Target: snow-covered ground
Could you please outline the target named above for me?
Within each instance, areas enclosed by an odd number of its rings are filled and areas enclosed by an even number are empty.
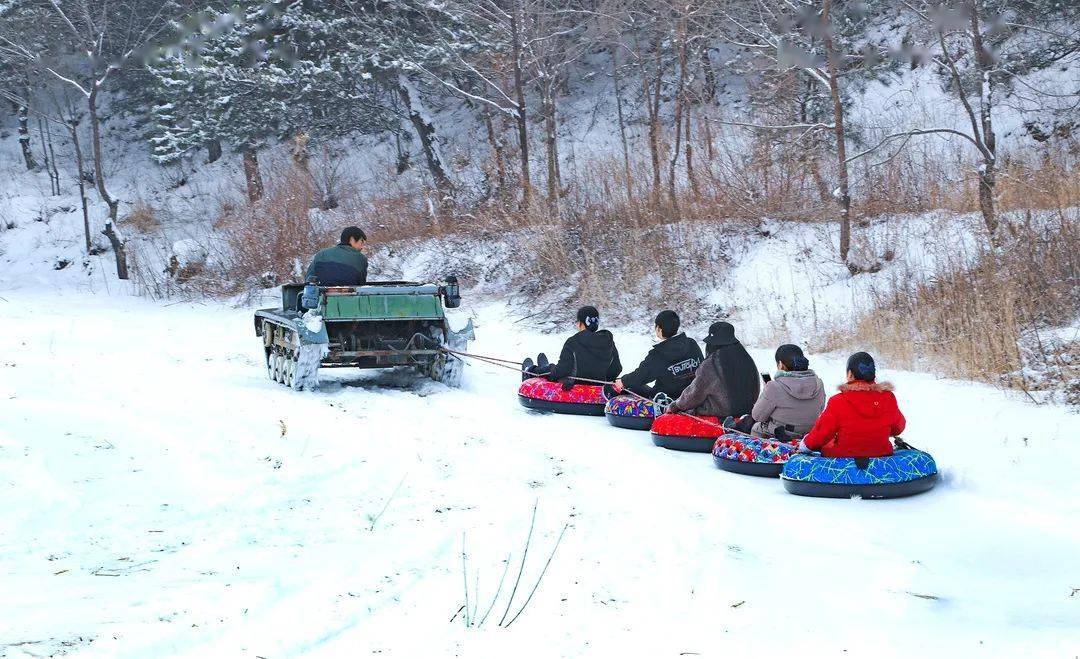
[[[513,372],[473,363],[458,391],[400,373],[336,371],[318,393],[294,393],[265,379],[250,309],[147,301],[116,292],[13,286],[5,280],[0,292],[0,593],[0,655],[116,657],[478,656],[906,656],[1072,656],[1080,645],[1080,547],[1075,418],[1063,407],[1035,406],[993,388],[885,368],[910,422],[906,440],[935,454],[944,478],[930,494],[895,502],[793,498],[776,481],[720,473],[708,457],[654,448],[647,433],[613,429],[601,419],[531,414],[517,404]],[[477,315],[476,352],[514,358],[540,350],[556,353],[561,337],[527,332],[503,304],[487,303],[460,313]],[[518,571],[535,503],[535,529],[509,620],[531,591],[565,524],[566,532],[529,606],[509,629],[498,626]],[[648,345],[644,326],[616,331],[625,362],[641,357]],[[841,378],[842,355],[811,355],[812,364],[830,385]],[[505,569],[505,583],[484,626],[466,628],[462,610],[467,592],[478,622],[491,603]],[[765,371],[771,350],[752,353]]]

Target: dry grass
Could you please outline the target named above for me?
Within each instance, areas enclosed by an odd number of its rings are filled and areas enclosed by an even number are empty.
[[[433,274],[457,273],[465,284],[498,278],[513,296],[549,310],[604,299],[613,322],[639,321],[643,309],[678,308],[690,320],[723,314],[726,310],[702,307],[699,294],[722,276],[730,258],[709,233],[728,230],[746,235],[768,218],[821,222],[835,221],[838,210],[830,192],[835,176],[827,159],[808,152],[804,144],[786,143],[763,135],[729,139],[713,124],[711,145],[702,140],[704,123],[695,127],[693,184],[680,172],[672,199],[666,160],[659,187],[654,189],[652,165],[640,153],[627,169],[620,156],[579,163],[564,176],[559,200],[545,200],[540,172],[527,209],[511,178],[503,189],[459,190],[459,205],[448,208],[431,190],[415,187],[414,178],[397,176],[388,163],[360,186],[330,153],[319,153],[306,172],[288,163],[265,159],[266,198],[251,206],[236,195],[222,195],[210,256],[200,270],[173,272],[164,289],[216,296],[252,292],[298,278],[313,252],[333,242],[342,224],[359,224],[388,255],[403,245],[436,238],[448,247],[428,264]],[[1046,328],[1067,323],[1080,314],[1078,281],[1080,174],[1069,153],[1047,150],[1037,159],[1003,158],[996,189],[1005,230],[1000,248],[977,244],[975,254],[951,254],[948,238],[937,241],[933,277],[898,277],[890,292],[874,294],[873,308],[853,326],[819,337],[826,347],[866,346],[900,363],[934,367],[948,374],[1028,388],[1039,386],[1030,375],[1040,370],[1071,382],[1068,351],[1041,340]],[[977,212],[976,183],[965,170],[970,161],[956,144],[925,142],[880,159],[856,161],[851,170],[855,220],[939,209],[961,213]],[[886,245],[866,246],[857,227],[851,258],[865,260],[870,271],[891,257]],[[480,263],[475,245],[499,245]],[[134,216],[154,218],[148,206]],[[360,188],[379,192],[361,196]]]
[[[823,338],[827,347],[859,345],[869,347],[908,367],[929,367],[949,375],[1031,390],[1047,385],[1047,375],[1059,385],[1077,381],[1076,367],[1054,362],[1055,344],[1046,331],[1073,322],[1080,314],[1080,215],[1074,208],[1035,214],[1028,212],[1011,218],[1010,231],[1000,248],[979,245],[970,261],[948,250],[934,255],[937,266],[931,278],[900,280],[888,293],[874,294],[873,310],[861,317],[851,331],[834,331]]]
[[[131,211],[121,219],[121,223],[126,227],[133,228],[138,231],[145,234],[153,232],[159,229],[162,224],[158,216],[158,211],[150,204],[140,197],[135,200]]]

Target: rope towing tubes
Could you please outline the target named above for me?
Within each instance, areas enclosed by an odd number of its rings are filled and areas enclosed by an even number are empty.
[[[472,359],[517,372],[539,377],[541,375],[522,368],[520,362],[500,358],[454,350],[440,346],[442,351],[464,358]],[[726,428],[721,424],[684,411],[680,411],[672,413],[690,418],[702,424],[720,430],[722,434],[732,434],[755,439],[752,435],[733,428]],[[585,378],[574,376],[569,376],[572,381],[601,386],[616,384],[615,382]],[[624,389],[618,394],[626,395],[647,403],[655,402],[628,389]]]
[[[932,488],[938,481],[937,469],[930,454],[910,446],[897,437],[896,450],[921,454],[929,464],[925,474],[917,478],[887,484],[869,485],[832,485],[811,480],[803,481],[787,476],[783,466],[787,463],[767,463],[752,461],[743,461],[719,456],[714,450],[714,460],[720,469],[736,473],[769,477],[785,474],[782,480],[787,491],[793,494],[808,496],[846,498],[855,495],[870,499],[902,497],[924,492]],[[680,411],[672,414],[690,418],[706,426],[720,430],[721,435],[735,435],[749,441],[771,443],[781,446],[792,446],[776,440],[766,440],[689,413]],[[536,376],[533,372],[522,369],[520,363],[514,361],[441,348],[447,352],[466,358],[473,359],[513,371]],[[798,456],[800,465],[808,459],[829,460],[817,453],[803,454],[792,451],[788,458]],[[571,376],[571,380],[596,385],[613,385],[613,382]],[[653,402],[629,390],[623,390],[625,394],[645,402]]]

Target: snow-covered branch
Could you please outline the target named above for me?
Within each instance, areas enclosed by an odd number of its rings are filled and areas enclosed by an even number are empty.
[[[45,67],[47,71],[48,71],[62,81],[71,85],[78,89],[85,97],[89,98],[90,92],[83,87],[80,83],[73,79],[62,75],[58,73],[51,67]]]
[[[970,142],[982,153],[984,148],[971,136],[961,131],[949,128],[930,128],[928,129],[915,129],[891,134],[884,137],[875,145],[847,158],[846,162],[851,162],[873,153],[889,142],[896,139],[901,138],[909,139],[909,137],[932,134],[949,134],[960,137]]]

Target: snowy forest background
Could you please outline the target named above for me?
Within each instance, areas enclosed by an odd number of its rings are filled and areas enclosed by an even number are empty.
[[[102,264],[145,296],[248,296],[296,278],[309,257],[347,224],[360,224],[373,239],[373,265],[384,276],[459,274],[475,293],[510,297],[539,322],[560,319],[578,302],[597,302],[615,320],[639,319],[670,305],[692,321],[723,316],[754,318],[755,340],[797,339],[820,351],[857,345],[885,352],[897,361],[1080,402],[1080,224],[1080,4],[1066,0],[834,1],[449,0],[240,2],[3,0],[0,4],[0,233],[67,224],[80,228],[79,241],[7,240],[2,268],[13,278],[52,269],[91,281],[103,280]],[[754,249],[773,244],[771,263]],[[745,285],[748,262],[760,281]]]

